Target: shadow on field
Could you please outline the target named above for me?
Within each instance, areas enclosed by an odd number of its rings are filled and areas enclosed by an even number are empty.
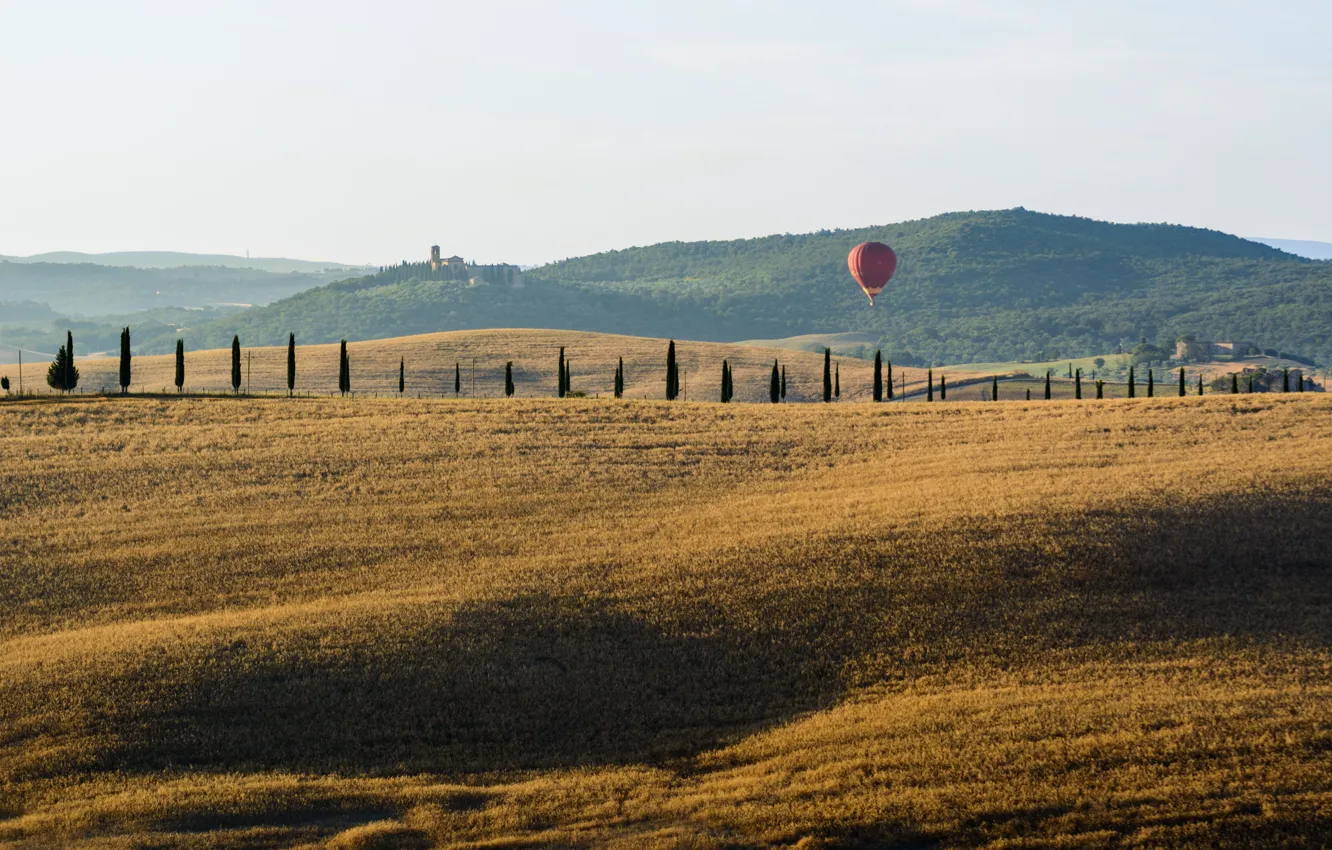
[[[51,749],[22,767],[12,760],[0,775],[48,775],[79,768],[152,771],[167,767],[386,775],[419,772],[458,773],[661,761],[684,757],[835,701],[849,686],[951,671],[1047,664],[1042,652],[1071,650],[1088,659],[1138,658],[1143,646],[1201,639],[1295,640],[1323,648],[1332,642],[1332,502],[1325,490],[1278,494],[1259,491],[1149,511],[1128,508],[882,538],[814,539],[738,551],[723,561],[700,564],[692,579],[615,586],[615,604],[596,596],[528,596],[460,606],[431,602],[363,615],[156,647],[100,671],[36,671],[11,686],[5,703],[22,722],[0,724],[0,756],[36,739],[71,742],[67,764]]]
[[[715,745],[729,735],[812,708],[841,686],[832,671],[823,671],[797,646],[783,643],[777,630],[741,634],[723,627],[708,634],[669,634],[638,619],[590,602],[531,596],[452,609],[418,610],[390,621],[348,623],[342,631],[246,637],[212,647],[208,656],[177,657],[135,667],[94,686],[82,711],[115,740],[95,768],[147,772],[170,766],[228,770],[234,768],[384,774],[542,768],[677,758]]]

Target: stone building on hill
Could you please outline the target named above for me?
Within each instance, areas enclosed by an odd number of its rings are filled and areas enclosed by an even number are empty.
[[[1187,335],[1176,343],[1175,359],[1193,361],[1208,360],[1219,356],[1238,358],[1254,353],[1259,353],[1259,349],[1250,341],[1209,341],[1199,340]]]
[[[437,271],[444,266],[460,266],[466,269],[466,263],[461,257],[453,256],[446,258],[441,258],[441,253],[440,246],[434,244],[430,251],[430,262],[432,271]]]

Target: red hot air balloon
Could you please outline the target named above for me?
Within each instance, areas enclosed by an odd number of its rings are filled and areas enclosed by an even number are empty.
[[[894,274],[897,264],[897,256],[891,247],[879,242],[865,242],[853,248],[848,257],[848,265],[852,275],[873,304],[875,296],[880,293]]]

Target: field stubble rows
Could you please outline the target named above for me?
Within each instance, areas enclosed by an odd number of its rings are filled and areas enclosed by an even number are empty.
[[[784,844],[1130,844],[1307,843],[1332,826],[1330,616],[1332,403],[1292,396],[982,405],[733,406],[600,401],[137,399],[0,405],[0,789],[0,841],[122,844],[428,846],[484,841],[719,846]]]

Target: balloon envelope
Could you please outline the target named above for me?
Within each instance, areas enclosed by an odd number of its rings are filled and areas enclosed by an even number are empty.
[[[848,266],[852,275],[873,304],[874,297],[881,292],[896,270],[897,256],[891,247],[879,242],[865,242],[853,248],[848,257]]]

